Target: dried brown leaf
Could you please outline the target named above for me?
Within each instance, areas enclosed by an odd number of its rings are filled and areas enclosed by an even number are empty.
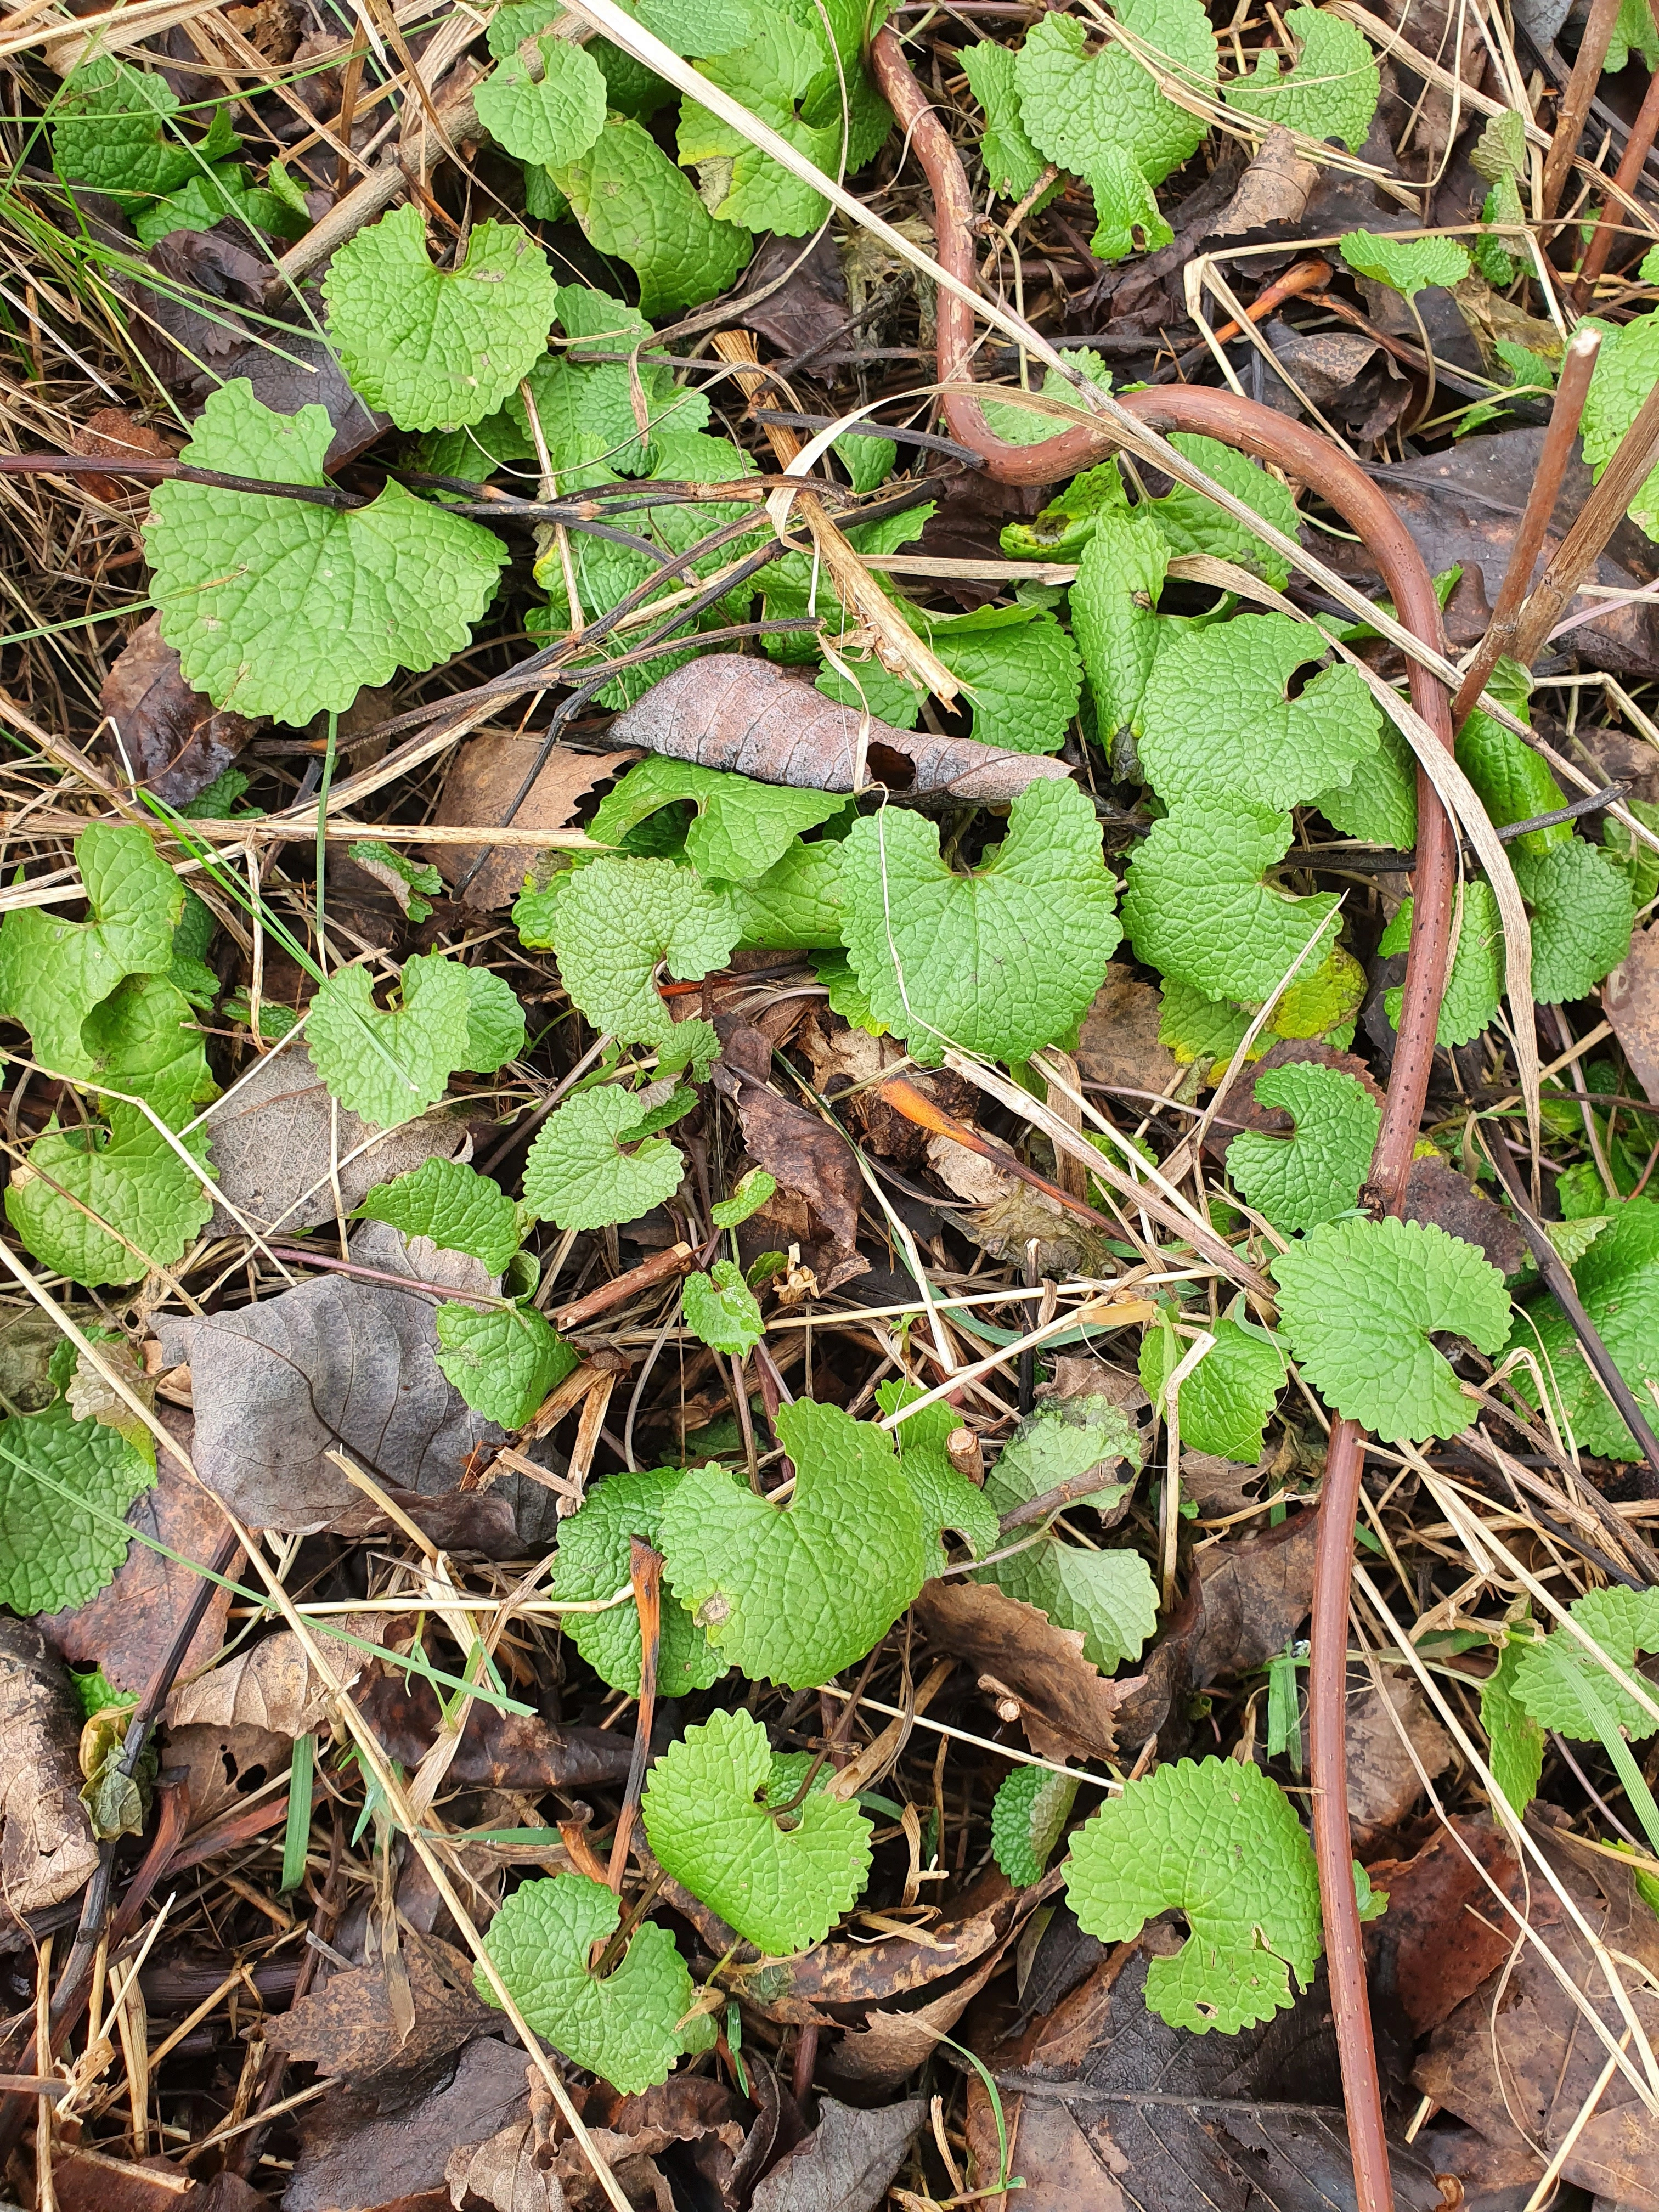
[[[106,457],[118,460],[173,459],[178,453],[181,441],[167,439],[149,426],[140,423],[124,408],[107,406],[94,410],[68,440],[67,451],[88,458]],[[88,475],[78,477],[82,488],[94,497],[112,501],[129,498],[140,502],[147,497],[147,489],[131,479]]]
[[[1297,224],[1301,219],[1319,174],[1317,167],[1299,156],[1291,132],[1281,125],[1270,127],[1240,179],[1228,204],[1214,219],[1214,235],[1233,237],[1273,224]]]
[[[1116,1711],[1140,1686],[1139,1678],[1109,1681],[1084,1655],[1081,1632],[1058,1628],[1042,1613],[993,1586],[954,1577],[925,1583],[915,1603],[915,1617],[933,1645],[1006,1687],[1023,1708],[1019,1717],[1029,1735],[1033,1722],[1077,1756],[1110,1759],[1116,1755]]]
[[[1583,2013],[1532,1942],[1522,1942],[1501,1968],[1463,2001],[1437,2031],[1413,2078],[1419,2088],[1498,2147],[1540,2146],[1552,2154],[1575,2126],[1605,2064],[1607,2052],[1587,2027]],[[1659,2212],[1659,2126],[1616,2070],[1565,2159],[1562,2179],[1635,2212]],[[1659,1919],[1636,1892],[1631,1872],[1599,1856],[1587,1864],[1567,1855],[1565,1841],[1551,1851],[1558,1875],[1603,1946],[1635,1959],[1646,1971],[1648,1985],[1627,1968],[1623,1976],[1631,2006],[1646,2039],[1659,2035],[1659,2002],[1650,1984],[1659,1968]],[[1616,2043],[1628,2029],[1583,1939],[1552,1890],[1534,1875],[1528,1919],[1585,2003],[1598,2014]]]
[[[204,1480],[254,1528],[305,1532],[327,1527],[337,1514],[356,1506],[360,1493],[325,1455],[343,1449],[380,1481],[431,1493],[453,1490],[471,1451],[493,1431],[438,1370],[433,1297],[352,1277],[328,1275],[244,1308],[200,1319],[167,1316],[159,1330],[164,1362],[190,1364],[196,1422],[196,1463]],[[353,1237],[350,1250],[361,1265],[472,1293],[489,1292],[492,1281],[477,1261],[416,1238],[411,1247],[389,1225],[370,1221]]]
[[[336,1202],[330,1168],[337,1164],[341,1206],[348,1216],[374,1187],[421,1165],[428,1158],[453,1158],[466,1142],[464,1124],[440,1109],[382,1132],[341,1107],[337,1111],[301,1039],[264,1059],[211,1109],[206,1123],[220,1191],[257,1229],[293,1234],[335,1218]],[[240,1234],[240,1225],[222,1205],[216,1206],[206,1234],[216,1237]]]
[[[1352,1676],[1346,1711],[1349,1806],[1355,1849],[1362,1856],[1415,1808],[1425,1793],[1419,1765],[1431,1780],[1452,1765],[1453,1743],[1433,1716],[1415,1681],[1384,1669],[1382,1692],[1364,1675]],[[1407,1748],[1389,1707],[1401,1724],[1417,1759]]]
[[[632,1741],[627,1733],[556,1724],[536,1716],[514,1715],[475,1700],[471,1705],[446,1778],[451,1785],[532,1790],[584,1788],[621,1780],[628,1771]],[[418,1764],[439,1735],[440,1716],[435,1692],[423,1678],[382,1671],[378,1664],[356,1699],[387,1755],[410,1770]]]
[[[670,672],[611,724],[611,741],[768,782],[808,789],[852,791],[862,717],[762,659],[714,653]],[[1068,775],[1064,763],[916,730],[908,732],[872,719],[868,726],[867,773],[890,787],[915,794],[941,793],[993,804],[1009,801],[1035,781]]]
[[[397,2100],[398,2091],[490,2025],[497,2015],[480,2002],[472,1987],[471,1963],[462,1953],[435,1937],[404,1931],[399,1948],[413,2008],[412,2025],[405,2033],[398,2021],[385,1959],[330,1976],[325,1986],[308,1994],[288,2012],[266,2021],[266,2041],[295,2061],[313,2063],[322,2075],[345,2078],[354,2087],[372,2091],[383,2104]]]
[[[460,2146],[452,2154],[444,2171],[452,2206],[471,2209],[481,2203],[495,2212],[564,2212],[566,2197],[556,2177],[537,2162],[544,2148],[539,2132],[532,2118],[517,2119],[482,2143]]]
[[[1189,1661],[1194,1682],[1200,1686],[1255,1670],[1283,1650],[1311,1607],[1316,1515],[1304,1511],[1289,1516],[1279,1526],[1224,1541],[1200,1554],[1198,1576],[1202,1603],[1202,1625]]]
[[[751,2199],[752,2212],[872,2212],[880,2205],[912,2140],[926,2118],[927,2105],[918,2099],[872,2110],[858,2110],[826,2097],[820,2101],[820,2124],[762,2179]]]
[[[495,826],[501,823],[541,750],[542,739],[486,730],[470,738],[453,756],[433,821],[448,827]],[[557,830],[573,823],[582,798],[597,785],[623,770],[635,756],[627,752],[579,753],[560,747],[553,750],[512,818],[515,827]],[[492,908],[510,904],[523,889],[526,873],[539,857],[532,848],[467,846],[443,843],[426,848],[426,854],[449,884],[455,884],[483,854],[488,856],[464,896],[468,907]]]
[[[292,1737],[249,1724],[204,1723],[167,1727],[165,1764],[171,1771],[182,1772],[190,1807],[188,1835],[195,1836],[240,1807],[266,1784],[289,1773],[291,1754]]]
[[[1158,1093],[1167,1092],[1182,1072],[1171,1050],[1158,1041],[1163,1007],[1160,994],[1152,984],[1138,978],[1127,963],[1109,963],[1103,981],[1084,1018],[1074,1056],[1085,1084]]]
[[[781,1189],[805,1199],[832,1261],[844,1261],[854,1255],[864,1186],[854,1154],[844,1136],[810,1110],[779,1096],[769,1085],[772,1048],[763,1032],[748,1024],[722,1024],[722,1055],[713,1073],[716,1088],[736,1103],[745,1145],[757,1161],[775,1177]]]
[[[1334,2036],[1323,1972],[1294,2008],[1236,2036],[1194,2036],[1171,2027],[1145,2006],[1148,1954],[1169,1932],[1155,1925],[1135,1943],[1119,1947],[1072,1993],[1013,2042],[981,2052],[999,2081],[1012,2170],[1023,2177],[1022,2212],[1354,2212],[1356,2199]],[[1396,2139],[1389,2147],[1398,2212],[1443,2212],[1444,2201],[1431,2167]],[[1000,2156],[995,2117],[981,2081],[969,2081],[967,2130],[975,2188],[994,2185]]]
[[[204,1724],[218,1729],[253,1728],[289,1738],[316,1730],[327,1717],[329,1692],[294,1631],[278,1630],[250,1649],[234,1653],[219,1668],[173,1690],[165,1711],[169,1728]],[[313,1632],[319,1648],[347,1688],[356,1680],[367,1662],[356,1648],[319,1629]],[[339,1624],[352,1634],[368,1640],[379,1637],[387,1626],[386,1615],[346,1615]]]
[[[1425,1156],[1412,1162],[1404,1209],[1407,1219],[1433,1224],[1481,1250],[1489,1262],[1507,1275],[1518,1272],[1528,1251],[1524,1238],[1513,1219],[1444,1160]]]
[[[99,1855],[80,1796],[82,1782],[77,1757],[82,1719],[65,1670],[33,1622],[0,1619],[0,1926],[71,1897],[96,1869]]]
[[[160,616],[153,616],[135,631],[109,669],[100,694],[100,707],[109,725],[105,744],[125,775],[173,806],[185,805],[234,763],[264,722],[220,709],[183,681],[179,653],[161,639]]]
[[[1409,1861],[1378,1861],[1367,1869],[1375,1887],[1388,1893],[1387,1914],[1365,1926],[1371,1985],[1377,1996],[1397,1997],[1415,2034],[1425,2035],[1445,2021],[1461,2002],[1504,1965],[1515,1946],[1517,1934],[1480,1874],[1483,1867],[1516,1906],[1523,1905],[1527,1884],[1518,1856],[1490,1820],[1454,1815],[1451,1834],[1442,1829]]]
[[[1626,959],[1607,976],[1601,988],[1602,1010],[1625,1052],[1632,1072],[1650,1102],[1659,1105],[1659,927],[1656,924],[1633,934]]]
[[[307,2112],[301,2126],[302,2148],[283,2198],[283,2212],[376,2212],[399,2201],[434,2191],[434,2212],[449,2204],[445,2172],[457,2149],[486,2142],[528,2109],[526,2054],[488,2038],[468,2045],[449,2083],[396,2114],[378,2115],[368,2099],[340,2088]]]

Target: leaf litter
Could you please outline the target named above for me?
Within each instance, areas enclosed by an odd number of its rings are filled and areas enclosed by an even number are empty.
[[[1646,21],[1473,22],[1474,37],[1309,7],[1221,20],[1191,0],[1018,19],[665,0],[514,4],[395,28],[275,3],[88,40],[20,24],[1,240],[24,291],[7,325],[4,1016],[9,1302],[0,1319],[0,1676],[6,2185],[23,2201],[532,2211],[628,2202],[833,2212],[1005,2202],[1429,2208],[1502,2190],[1653,2204],[1656,1605],[1655,808],[1655,315],[1646,109],[1575,106],[1603,69],[1659,65]],[[1455,872],[1398,693],[1435,689],[1434,598],[1486,688],[1448,744],[1513,866]],[[1354,1428],[1366,1436],[1351,1545],[1320,1538]],[[398,108],[424,143],[418,191],[374,164]],[[1553,615],[1515,598],[1586,516]],[[974,281],[987,331],[972,356],[957,289]]]

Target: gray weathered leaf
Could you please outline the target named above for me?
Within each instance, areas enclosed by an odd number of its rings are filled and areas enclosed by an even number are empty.
[[[343,1208],[349,1215],[373,1188],[434,1158],[453,1158],[465,1141],[463,1124],[442,1112],[428,1113],[383,1133],[340,1107],[336,1133],[333,1103],[301,1040],[264,1060],[248,1079],[216,1103],[207,1121],[220,1192],[261,1231],[278,1225],[290,1235],[332,1218],[336,1205],[330,1175],[331,1158],[340,1160],[339,1183]],[[208,1236],[222,1237],[241,1233],[222,1202],[207,1226]],[[372,1147],[355,1159],[347,1158],[368,1139]]]
[[[360,1494],[324,1455],[342,1448],[381,1483],[434,1494],[454,1487],[469,1452],[494,1431],[468,1406],[435,1364],[434,1299],[422,1293],[331,1274],[246,1308],[203,1319],[167,1318],[160,1326],[163,1360],[191,1364],[196,1422],[195,1460],[204,1480],[255,1527],[292,1532],[319,1529],[359,1502]],[[369,1222],[351,1238],[350,1252],[361,1264],[472,1294],[491,1291],[494,1281],[471,1255],[440,1250],[422,1238],[409,1245],[390,1225]]]
[[[820,2124],[769,2173],[754,2192],[751,2212],[872,2212],[882,2203],[909,2143],[925,2118],[925,2103],[917,2099],[874,2110],[853,2109],[826,2097],[820,2100]]]

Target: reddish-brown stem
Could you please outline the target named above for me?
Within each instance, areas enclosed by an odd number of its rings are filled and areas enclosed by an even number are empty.
[[[1546,221],[1554,216],[1600,78],[1623,0],[1593,0],[1578,53],[1559,109],[1558,125],[1545,161],[1541,192],[1541,211]]]
[[[641,1639],[641,1673],[634,1743],[624,1796],[616,1827],[608,1872],[609,1887],[619,1896],[628,1864],[630,1842],[649,1756],[654,1710],[660,1637],[663,1557],[637,1536],[630,1545],[630,1579],[638,1615]]]
[[[1329,280],[1332,271],[1329,263],[1317,257],[1297,264],[1262,289],[1245,310],[1246,319],[1253,324],[1259,322],[1286,299],[1317,290]],[[1241,334],[1242,325],[1231,321],[1214,332],[1217,343],[1224,343]]]
[[[1566,354],[1540,459],[1489,625],[1463,677],[1450,711],[1454,729],[1460,728],[1501,656],[1514,643],[1535,564],[1551,520],[1577,434],[1601,341],[1600,333],[1583,329],[1575,335]]]
[[[1576,313],[1583,313],[1604,269],[1620,226],[1620,196],[1632,193],[1659,128],[1659,70],[1654,70],[1615,176],[1613,190],[1597,222],[1571,294],[1571,304]]]
[[[1315,1693],[1310,1704],[1316,1850],[1359,2212],[1392,2212],[1392,2188],[1352,1868],[1344,1729],[1347,1601],[1360,1457],[1358,1431],[1340,1421],[1334,1431],[1321,1510],[1315,1599]],[[1227,392],[1180,386],[1127,394],[1122,404],[1151,430],[1204,434],[1292,473],[1334,507],[1359,535],[1382,574],[1403,624],[1439,648],[1440,614],[1426,567],[1399,515],[1358,466],[1318,433]],[[1387,1212],[1400,1213],[1427,1088],[1449,951],[1455,838],[1431,781],[1419,768],[1415,917],[1387,1108],[1371,1171],[1370,1193]],[[938,372],[950,434],[985,457],[988,474],[1002,482],[1044,484],[1076,474],[1105,459],[1121,440],[1110,422],[1076,425],[1030,447],[1010,446],[991,431],[972,389],[973,311],[967,300],[941,287],[938,304]],[[872,44],[875,76],[923,167],[933,197],[939,261],[965,288],[975,284],[971,193],[949,134],[911,74],[896,36],[884,29]],[[1408,676],[1413,702],[1440,744],[1450,749],[1453,732],[1445,685],[1414,663]]]
[[[562,1333],[579,1328],[630,1298],[690,1271],[701,1262],[690,1245],[680,1242],[557,1312],[554,1316],[554,1327]]]
[[[1659,459],[1659,385],[1656,385],[1642,404],[1517,618],[1512,657],[1528,669],[1540,653],[1556,624],[1626,513],[1630,502]]]

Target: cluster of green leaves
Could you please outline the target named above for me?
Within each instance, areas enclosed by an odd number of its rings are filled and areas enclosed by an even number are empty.
[[[964,50],[962,62],[986,120],[981,156],[988,180],[998,194],[1021,202],[1039,183],[1046,164],[1073,173],[1089,185],[1097,222],[1091,249],[1101,260],[1120,259],[1139,246],[1149,251],[1170,243],[1173,234],[1158,208],[1153,187],[1199,149],[1207,125],[1164,94],[1159,76],[1189,93],[1216,97],[1218,76],[1217,40],[1199,0],[1118,0],[1114,11],[1120,31],[1091,52],[1089,27],[1073,16],[1043,16],[1016,51],[988,40]],[[1254,74],[1237,79],[1219,95],[1235,111],[1322,139],[1337,137],[1354,151],[1364,143],[1381,92],[1377,68],[1362,33],[1326,13],[1305,6],[1288,12],[1284,26],[1298,50],[1293,64],[1281,76],[1279,57],[1263,52]]]
[[[246,166],[232,159],[243,147],[224,106],[214,105],[205,134],[193,140],[185,134],[179,101],[163,78],[112,57],[100,56],[76,67],[51,110],[52,164],[67,184],[95,191],[128,215],[143,246],[178,230],[205,231],[230,218],[279,240],[299,237],[311,226],[305,200],[278,161],[271,164],[267,185],[253,185]]]
[[[783,789],[684,763],[650,760],[629,771],[593,817],[589,834],[623,850],[600,859],[579,854],[541,890],[526,890],[514,910],[525,944],[557,951],[562,983],[595,1030],[656,1050],[659,1073],[708,1058],[714,1036],[702,1021],[674,1022],[651,979],[659,962],[678,979],[696,980],[720,967],[740,947],[842,950],[874,1021],[908,1036],[917,1059],[936,1061],[946,1043],[1020,1059],[1075,1026],[1092,998],[1119,936],[1098,824],[1088,799],[1069,779],[1035,782],[1012,804],[1006,836],[969,875],[955,873],[942,859],[938,826],[896,806],[848,822],[848,803],[838,796]]]
[[[94,823],[76,841],[76,852],[89,910],[85,921],[67,921],[52,908],[15,908],[0,925],[0,1011],[28,1031],[36,1063],[49,1073],[87,1087],[76,1115],[54,1118],[12,1173],[6,1191],[7,1218],[27,1247],[50,1268],[82,1285],[128,1284],[181,1259],[212,1211],[205,1137],[179,1135],[216,1094],[191,1002],[173,978],[187,895],[144,829]],[[184,981],[199,962],[187,951]]]
[[[567,1632],[604,1681],[631,1696],[641,1692],[641,1649],[637,1612],[626,1600],[632,1540],[649,1541],[665,1563],[657,1689],[672,1698],[708,1688],[732,1665],[750,1679],[810,1689],[867,1653],[945,1560],[944,1533],[956,1531],[974,1557],[995,1551],[1004,1510],[1112,1462],[1135,1455],[1135,1437],[1119,1409],[1098,1398],[1051,1408],[1021,1427],[982,1492],[956,1471],[946,1447],[957,1416],[946,1405],[921,1406],[892,1433],[830,1405],[802,1401],[779,1407],[775,1429],[795,1472],[787,1502],[773,1504],[720,1464],[612,1475],[596,1485],[564,1528],[551,1578],[556,1598],[596,1609],[565,1614]],[[653,1767],[641,1804],[646,1832],[657,1862],[745,1941],[774,1957],[811,1948],[857,1899],[869,1869],[871,1826],[820,1762],[773,1754],[763,1729],[745,1711],[719,1711],[685,1734]],[[489,1935],[490,1955],[533,2024],[566,2054],[629,2088],[661,2079],[678,2057],[694,2008],[690,1993],[649,1946],[636,1967],[631,1949],[596,1984],[586,1947],[617,1924],[604,1890],[563,1875],[520,1892]],[[1155,1626],[1156,1593],[1145,1562],[1133,1551],[1085,1551],[1036,1529],[1030,1551],[994,1562],[987,1575],[1083,1636],[1085,1654],[1106,1668],[1138,1654]],[[997,1850],[1016,1879],[1035,1881],[1063,1829],[1076,1784],[1042,1776],[999,1802]],[[428,1177],[421,1206],[403,1200],[381,1215],[410,1228],[437,1222],[500,1257],[517,1224],[454,1182],[452,1210],[442,1214],[437,1179]],[[883,1414],[896,1415],[920,1394],[902,1382],[879,1387]],[[1109,1508],[1127,1484],[1095,1493]]]
[[[556,0],[513,0],[492,18],[488,40],[497,65],[478,90],[479,118],[501,146],[526,164],[532,216],[574,216],[596,252],[629,264],[638,276],[641,311],[653,316],[700,303],[727,289],[749,260],[756,233],[806,235],[826,218],[827,202],[688,94],[681,100],[675,164],[644,126],[652,113],[677,97],[669,84],[602,40],[580,47],[562,35],[571,25]],[[886,137],[892,120],[863,68],[864,8],[854,0],[787,0],[764,7],[721,0],[641,0],[631,12],[713,86],[737,100],[832,177],[868,161]]]

